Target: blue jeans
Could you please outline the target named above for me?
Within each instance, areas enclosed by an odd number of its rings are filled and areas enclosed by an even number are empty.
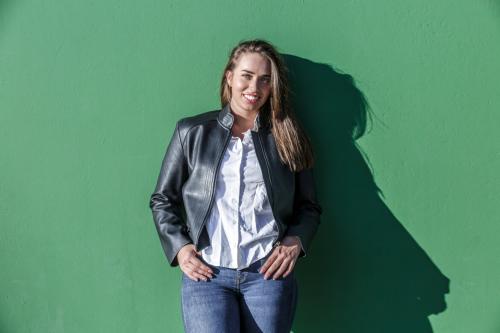
[[[190,333],[256,332],[273,333],[290,333],[297,301],[297,282],[293,271],[286,278],[272,279],[265,280],[258,270],[265,262],[267,257],[255,262],[245,269],[239,270],[215,266],[206,264],[213,269],[214,277],[206,281],[194,281],[182,272],[182,284],[181,297],[183,321],[185,332]]]

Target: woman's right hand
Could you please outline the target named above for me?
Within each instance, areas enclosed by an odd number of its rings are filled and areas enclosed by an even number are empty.
[[[180,269],[191,279],[195,281],[199,281],[199,279],[205,281],[209,278],[213,278],[213,271],[198,258],[198,256],[201,256],[201,253],[196,251],[195,245],[190,243],[182,247],[179,251],[177,255],[177,259],[179,264]]]

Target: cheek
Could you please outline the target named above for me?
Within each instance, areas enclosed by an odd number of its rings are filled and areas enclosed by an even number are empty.
[[[233,89],[237,91],[239,91],[243,90],[246,86],[245,82],[244,82],[240,80],[235,80],[233,85]]]
[[[269,96],[271,93],[271,88],[272,87],[268,86],[263,89],[263,93],[265,96]]]

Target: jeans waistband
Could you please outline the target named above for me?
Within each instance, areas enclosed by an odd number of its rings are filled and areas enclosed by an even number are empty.
[[[248,267],[241,269],[224,267],[220,266],[213,265],[208,263],[200,257],[199,259],[201,260],[207,265],[213,268],[227,270],[237,271],[237,270],[245,272],[258,272],[258,271],[262,265],[263,266],[266,261],[273,251],[271,250],[266,256],[251,263]]]

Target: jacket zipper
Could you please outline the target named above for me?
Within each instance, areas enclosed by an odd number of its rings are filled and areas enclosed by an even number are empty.
[[[198,244],[199,238],[200,235],[206,223],[206,220],[211,210],[213,203],[216,183],[219,171],[220,163],[221,161],[229,141],[230,141],[231,135],[231,131],[229,130],[224,146],[221,153],[219,155],[216,168],[213,182],[212,187],[210,201],[209,206],[205,214],[202,224],[199,229],[196,236],[195,244]],[[199,251],[198,247],[196,251]]]
[[[265,151],[261,136],[258,132],[257,134],[261,150],[263,154],[267,170],[268,170],[268,177],[270,184],[271,190],[272,188],[272,183],[270,169],[268,159],[267,160],[267,155]],[[279,239],[282,234],[281,226],[279,221],[276,221],[276,222],[278,229],[278,237],[274,244],[273,243],[273,247],[278,246],[280,245],[280,241]],[[273,200],[273,208],[275,203],[274,198],[274,194],[272,191],[271,193]]]

